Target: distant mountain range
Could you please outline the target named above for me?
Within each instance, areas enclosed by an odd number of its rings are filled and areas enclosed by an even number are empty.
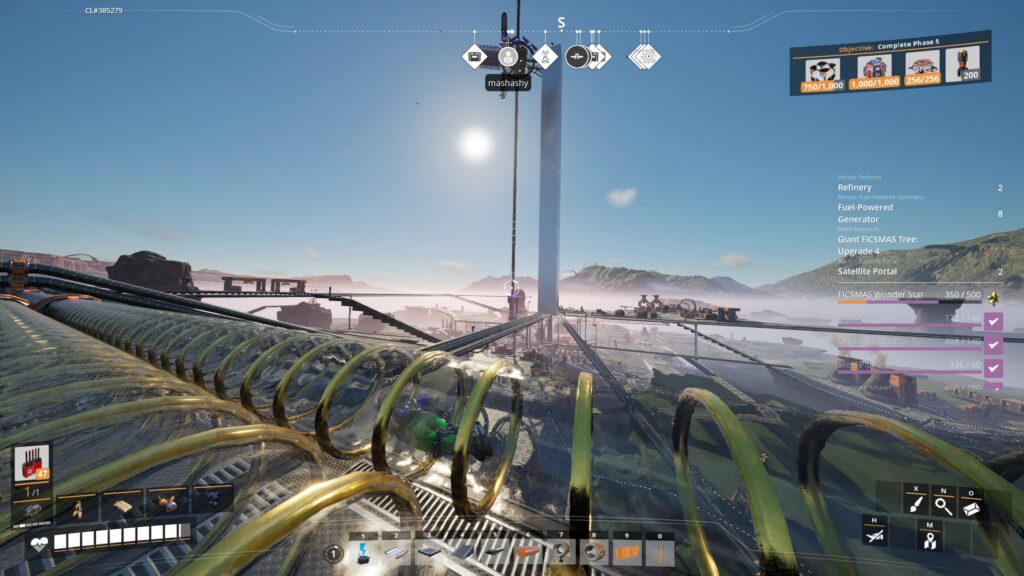
[[[930,245],[918,249],[884,251],[877,255],[849,257],[759,288],[759,290],[778,295],[835,295],[835,281],[879,278],[875,276],[841,276],[838,269],[851,270],[876,267],[893,268],[898,273],[884,278],[886,282],[894,282],[888,288],[921,288],[920,284],[898,285],[899,282],[926,282],[1003,281],[999,291],[1006,293],[1024,292],[1024,229],[1002,232],[958,243]],[[970,288],[977,289],[977,285],[962,284],[957,289]],[[881,267],[877,262],[886,262]],[[998,276],[1001,268],[1004,275]]]
[[[1006,293],[1024,292],[1024,229],[992,234],[971,240],[951,244],[931,245],[916,249],[883,251],[878,255],[848,257],[774,283],[753,288],[726,276],[674,275],[645,270],[591,265],[560,281],[560,289],[570,292],[577,290],[657,294],[669,297],[684,295],[726,295],[835,296],[836,281],[857,278],[839,275],[839,269],[852,269],[876,267],[895,268],[897,273],[884,278],[892,289],[921,287],[920,283],[901,286],[898,282],[971,281],[1002,281],[999,291]],[[465,292],[501,292],[509,276],[484,278],[466,287]],[[537,279],[523,276],[520,281],[528,293],[535,293]],[[877,262],[888,262],[883,266],[878,266]],[[998,276],[1001,267],[1004,275]]]
[[[729,277],[681,276],[628,268],[591,265],[560,281],[560,289],[569,292],[580,290],[612,292],[657,294],[669,296],[679,296],[685,294],[755,294],[759,292]],[[510,276],[495,277],[489,276],[467,286],[461,291],[468,292],[501,293]],[[529,295],[537,292],[537,279],[532,277],[520,277],[516,278]]]
[[[643,293],[670,295],[695,294],[736,294],[755,295],[758,291],[729,277],[708,277],[700,275],[674,275],[657,272],[617,267],[591,265],[560,281],[560,288],[569,291],[576,289],[599,290],[614,292]]]
[[[470,293],[501,294],[505,293],[505,284],[510,280],[511,276],[506,275],[504,276],[489,276],[472,283],[461,290],[462,293]],[[517,277],[517,281],[521,287],[529,294],[536,294],[538,285],[536,278],[527,276]]]

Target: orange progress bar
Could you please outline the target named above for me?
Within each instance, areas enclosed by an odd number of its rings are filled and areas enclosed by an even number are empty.
[[[869,302],[865,299],[863,300],[838,300],[837,303],[840,304],[866,304]]]

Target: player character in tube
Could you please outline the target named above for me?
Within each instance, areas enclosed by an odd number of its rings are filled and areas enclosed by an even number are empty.
[[[444,412],[439,412],[434,409],[434,398],[426,395],[422,395],[397,408],[392,418],[397,425],[393,430],[397,430],[396,436],[420,450],[432,454],[435,458],[453,454],[458,428],[457,423],[450,422],[451,416]],[[473,429],[470,445],[470,454],[479,461],[486,461],[493,453],[493,447],[485,427],[478,422]]]

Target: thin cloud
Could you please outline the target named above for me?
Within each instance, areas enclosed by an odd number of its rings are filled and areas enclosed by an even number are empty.
[[[636,188],[631,187],[612,190],[606,194],[606,200],[611,207],[622,208],[630,206],[636,200],[637,194]]]
[[[314,259],[319,257],[319,252],[315,248],[311,246],[307,246],[305,250],[305,254],[308,259]]]
[[[468,272],[472,269],[468,265],[454,260],[441,260],[438,265],[443,269],[456,274],[463,274]]]
[[[745,268],[751,264],[751,260],[749,257],[738,253],[732,252],[724,255],[715,262],[715,266],[721,268],[741,269]]]
[[[186,230],[149,219],[104,215],[99,217],[100,221],[129,233],[147,238],[159,240],[176,240],[187,236]]]

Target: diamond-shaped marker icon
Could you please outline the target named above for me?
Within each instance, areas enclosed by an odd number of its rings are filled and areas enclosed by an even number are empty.
[[[462,59],[474,70],[481,66],[486,58],[486,54],[478,45],[474,44],[462,55]]]
[[[603,68],[612,58],[612,54],[600,44],[598,44],[598,48],[602,55],[602,59],[597,68],[599,70]]]
[[[545,70],[555,62],[559,57],[557,53],[546,44],[544,44],[541,48],[537,50],[533,57],[536,64]]]
[[[635,48],[633,52],[629,55],[629,59],[641,70],[649,70],[660,60],[661,56],[659,52],[651,45],[647,43],[642,43]]]
[[[591,43],[587,48],[590,53],[591,58],[587,66],[589,69],[593,70],[597,69],[598,65],[602,58],[602,54],[597,44]]]
[[[598,70],[604,67],[611,58],[611,54],[600,44],[592,44],[587,48],[590,51],[591,57],[588,68],[592,70]]]

